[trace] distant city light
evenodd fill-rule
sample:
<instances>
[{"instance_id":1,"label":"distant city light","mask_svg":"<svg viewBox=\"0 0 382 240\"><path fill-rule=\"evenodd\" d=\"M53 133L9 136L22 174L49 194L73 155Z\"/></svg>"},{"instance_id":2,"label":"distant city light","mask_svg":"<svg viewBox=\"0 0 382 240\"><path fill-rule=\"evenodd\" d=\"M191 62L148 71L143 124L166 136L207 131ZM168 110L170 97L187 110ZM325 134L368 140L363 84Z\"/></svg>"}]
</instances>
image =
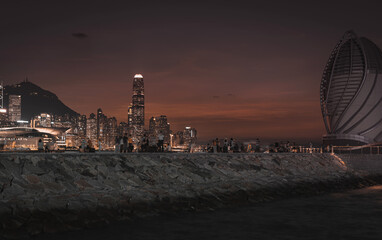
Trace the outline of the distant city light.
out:
<instances>
[{"instance_id":1,"label":"distant city light","mask_svg":"<svg viewBox=\"0 0 382 240\"><path fill-rule=\"evenodd\" d=\"M2 108L1 110L0 108L0 113L6 113L7 111L7 109Z\"/></svg>"},{"instance_id":2,"label":"distant city light","mask_svg":"<svg viewBox=\"0 0 382 240\"><path fill-rule=\"evenodd\" d=\"M22 120L18 120L17 123L29 123L29 121Z\"/></svg>"}]
</instances>

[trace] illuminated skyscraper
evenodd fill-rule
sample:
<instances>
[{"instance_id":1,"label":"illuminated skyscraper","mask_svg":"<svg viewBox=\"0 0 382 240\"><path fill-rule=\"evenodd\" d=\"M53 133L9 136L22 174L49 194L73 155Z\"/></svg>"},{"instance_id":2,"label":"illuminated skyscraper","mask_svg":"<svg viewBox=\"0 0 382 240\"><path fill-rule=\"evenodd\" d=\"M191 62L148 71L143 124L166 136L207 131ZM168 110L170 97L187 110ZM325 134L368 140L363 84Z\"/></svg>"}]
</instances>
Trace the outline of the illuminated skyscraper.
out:
<instances>
[{"instance_id":1,"label":"illuminated skyscraper","mask_svg":"<svg viewBox=\"0 0 382 240\"><path fill-rule=\"evenodd\" d=\"M78 133L79 138L83 139L86 138L86 121L87 123L86 115L81 115L77 117L77 122L76 126Z\"/></svg>"},{"instance_id":2,"label":"illuminated skyscraper","mask_svg":"<svg viewBox=\"0 0 382 240\"><path fill-rule=\"evenodd\" d=\"M134 77L133 83L133 87L132 108L132 130L133 134L135 137L139 137L143 135L144 129L144 85L143 76L140 74L136 74Z\"/></svg>"},{"instance_id":3,"label":"illuminated skyscraper","mask_svg":"<svg viewBox=\"0 0 382 240\"><path fill-rule=\"evenodd\" d=\"M104 138L102 139L102 143L104 146L104 148L106 148L110 149L114 147L117 135L117 127L118 127L117 123L117 119L115 117L111 117L106 119L105 128Z\"/></svg>"},{"instance_id":4,"label":"illuminated skyscraper","mask_svg":"<svg viewBox=\"0 0 382 240\"><path fill-rule=\"evenodd\" d=\"M364 37L358 38L354 32L348 31L335 47L330 56L324 71L321 83L321 107L327 134L323 138L324 144L341 145L339 146L352 145L358 145L382 142L382 52L373 42Z\"/></svg>"},{"instance_id":5,"label":"illuminated skyscraper","mask_svg":"<svg viewBox=\"0 0 382 240\"><path fill-rule=\"evenodd\" d=\"M4 103L3 94L4 96L3 92L4 94L3 84L1 81L0 86L0 109L3 109L4 107Z\"/></svg>"},{"instance_id":6,"label":"illuminated skyscraper","mask_svg":"<svg viewBox=\"0 0 382 240\"><path fill-rule=\"evenodd\" d=\"M96 136L97 140L101 140L99 139L102 138L103 134L103 125L104 119L105 117L101 108L100 107L97 111L97 116L96 120L97 126L97 134Z\"/></svg>"},{"instance_id":7,"label":"illuminated skyscraper","mask_svg":"<svg viewBox=\"0 0 382 240\"><path fill-rule=\"evenodd\" d=\"M162 134L164 137L164 143L170 143L170 133L171 133L170 129L170 125L167 121L167 117L164 115L162 115L158 117L152 117L149 122L149 134L152 138L153 137L157 138L159 134Z\"/></svg>"},{"instance_id":8,"label":"illuminated skyscraper","mask_svg":"<svg viewBox=\"0 0 382 240\"><path fill-rule=\"evenodd\" d=\"M98 139L97 138L97 121L96 117L94 113L91 113L89 117L86 122L86 137L93 143L91 144L96 144Z\"/></svg>"},{"instance_id":9,"label":"illuminated skyscraper","mask_svg":"<svg viewBox=\"0 0 382 240\"><path fill-rule=\"evenodd\" d=\"M132 120L133 117L131 116L133 116L132 112L133 114L132 109L132 104L130 104L128 108L128 118L127 127L127 131L125 131L123 135L120 136L124 136L125 132L126 133L129 135L133 135Z\"/></svg>"},{"instance_id":10,"label":"illuminated skyscraper","mask_svg":"<svg viewBox=\"0 0 382 240\"><path fill-rule=\"evenodd\" d=\"M16 122L21 120L21 95L9 95L9 107L8 111L9 115L9 121Z\"/></svg>"},{"instance_id":11,"label":"illuminated skyscraper","mask_svg":"<svg viewBox=\"0 0 382 240\"><path fill-rule=\"evenodd\" d=\"M3 83L0 83L0 125L4 122L8 120L7 114L7 110L4 107L4 102L3 95L4 97L3 90Z\"/></svg>"},{"instance_id":12,"label":"illuminated skyscraper","mask_svg":"<svg viewBox=\"0 0 382 240\"><path fill-rule=\"evenodd\" d=\"M44 113L39 114L41 115L35 116L32 120L32 126L35 127L52 127L52 116L50 114Z\"/></svg>"},{"instance_id":13,"label":"illuminated skyscraper","mask_svg":"<svg viewBox=\"0 0 382 240\"><path fill-rule=\"evenodd\" d=\"M129 134L129 133L128 129L129 131L128 124L125 122L120 122L118 128L117 132L118 136L125 136L125 134Z\"/></svg>"},{"instance_id":14,"label":"illuminated skyscraper","mask_svg":"<svg viewBox=\"0 0 382 240\"><path fill-rule=\"evenodd\" d=\"M184 131L183 129L183 140L185 144L192 143L196 143L197 137L197 132L195 128L188 127L185 127Z\"/></svg>"}]
</instances>

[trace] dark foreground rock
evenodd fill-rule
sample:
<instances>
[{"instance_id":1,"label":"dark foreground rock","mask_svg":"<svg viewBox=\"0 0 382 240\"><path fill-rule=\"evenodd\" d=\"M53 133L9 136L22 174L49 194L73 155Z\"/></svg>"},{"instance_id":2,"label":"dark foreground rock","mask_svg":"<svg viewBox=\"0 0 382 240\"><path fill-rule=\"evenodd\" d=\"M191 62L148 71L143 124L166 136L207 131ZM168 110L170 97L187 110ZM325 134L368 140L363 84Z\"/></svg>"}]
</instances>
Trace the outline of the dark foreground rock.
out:
<instances>
[{"instance_id":1,"label":"dark foreground rock","mask_svg":"<svg viewBox=\"0 0 382 240\"><path fill-rule=\"evenodd\" d=\"M294 196L319 194L325 192L357 188L382 183L382 178L377 171L371 173L363 169L360 171L340 157L327 154L0 154L0 206L1 236L8 238L22 238L45 232L55 232L80 229L86 227L96 227L112 221L142 217L163 212L207 210L235 204L243 204Z\"/></svg>"}]
</instances>

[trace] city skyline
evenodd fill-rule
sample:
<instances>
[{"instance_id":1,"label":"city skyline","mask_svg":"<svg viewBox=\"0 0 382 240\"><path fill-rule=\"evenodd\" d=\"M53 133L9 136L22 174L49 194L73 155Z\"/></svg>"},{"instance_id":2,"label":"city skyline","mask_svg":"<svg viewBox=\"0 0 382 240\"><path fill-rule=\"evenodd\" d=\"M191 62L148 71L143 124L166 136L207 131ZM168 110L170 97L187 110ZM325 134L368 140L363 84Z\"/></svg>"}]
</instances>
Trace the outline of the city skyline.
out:
<instances>
[{"instance_id":1,"label":"city skyline","mask_svg":"<svg viewBox=\"0 0 382 240\"><path fill-rule=\"evenodd\" d=\"M256 4L245 2L235 4L208 2L203 5L199 3L179 3L167 8L161 7L158 3L144 4L135 3L129 6L117 1L115 5L103 8L101 2L96 1L89 5L82 3L65 5L26 3L22 6L10 3L2 10L2 16L9 20L0 23L7 32L7 37L0 40L4 50L0 57L0 79L8 84L20 82L26 76L39 85L56 93L63 102L78 112L88 115L100 106L107 115L115 116L118 120L127 122L127 109L130 102L131 78L136 72L145 75L146 93L146 127L150 117L166 114L173 129L180 129L184 126L191 125L197 128L200 139L206 140L215 137L227 137L273 139L288 139L320 142L325 129L321 119L318 89L324 67L330 52L345 30L353 29L361 35L366 36L378 45L382 46L382 35L376 26L378 17L377 7L363 11L366 6L347 1L347 5L343 6L341 1L331 2L288 4L280 2L276 7L266 3ZM378 1L370 1L370 5L378 5ZM322 11L330 6L331 11ZM142 12L143 18L136 18ZM52 22L45 22L46 17Z\"/></svg>"}]
</instances>

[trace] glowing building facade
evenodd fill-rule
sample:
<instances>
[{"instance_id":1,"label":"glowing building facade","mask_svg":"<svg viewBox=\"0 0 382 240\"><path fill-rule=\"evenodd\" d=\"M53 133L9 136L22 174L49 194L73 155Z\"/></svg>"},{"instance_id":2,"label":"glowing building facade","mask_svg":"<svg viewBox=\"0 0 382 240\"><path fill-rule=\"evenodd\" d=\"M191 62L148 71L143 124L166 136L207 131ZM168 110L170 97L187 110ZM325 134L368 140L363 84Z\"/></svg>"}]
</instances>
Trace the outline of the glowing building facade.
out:
<instances>
[{"instance_id":1,"label":"glowing building facade","mask_svg":"<svg viewBox=\"0 0 382 240\"><path fill-rule=\"evenodd\" d=\"M153 138L158 138L158 137L161 133L164 137L164 139L163 139L165 144L169 144L170 142L170 133L171 135L170 125L167 121L167 117L164 115L162 115L158 117L152 117L149 122L149 136Z\"/></svg>"},{"instance_id":2,"label":"glowing building facade","mask_svg":"<svg viewBox=\"0 0 382 240\"><path fill-rule=\"evenodd\" d=\"M350 31L343 36L332 52L326 65L321 82L320 95L321 108L327 133L323 138L324 145L335 145L339 146L350 145L362 145L382 142L382 54L380 49L371 41L363 37L359 38L354 32Z\"/></svg>"},{"instance_id":3,"label":"glowing building facade","mask_svg":"<svg viewBox=\"0 0 382 240\"><path fill-rule=\"evenodd\" d=\"M93 143L91 144L96 144L98 139L97 138L97 121L96 117L94 113L91 113L89 117L86 122L86 135L87 139L88 139Z\"/></svg>"},{"instance_id":4,"label":"glowing building facade","mask_svg":"<svg viewBox=\"0 0 382 240\"><path fill-rule=\"evenodd\" d=\"M21 95L9 95L9 104L8 108L9 117L9 121L16 122L21 120Z\"/></svg>"},{"instance_id":5,"label":"glowing building facade","mask_svg":"<svg viewBox=\"0 0 382 240\"><path fill-rule=\"evenodd\" d=\"M133 85L133 89L132 106L131 111L132 109L131 123L133 136L138 138L142 136L144 131L144 84L143 77L141 74L137 74L134 76Z\"/></svg>"}]
</instances>

